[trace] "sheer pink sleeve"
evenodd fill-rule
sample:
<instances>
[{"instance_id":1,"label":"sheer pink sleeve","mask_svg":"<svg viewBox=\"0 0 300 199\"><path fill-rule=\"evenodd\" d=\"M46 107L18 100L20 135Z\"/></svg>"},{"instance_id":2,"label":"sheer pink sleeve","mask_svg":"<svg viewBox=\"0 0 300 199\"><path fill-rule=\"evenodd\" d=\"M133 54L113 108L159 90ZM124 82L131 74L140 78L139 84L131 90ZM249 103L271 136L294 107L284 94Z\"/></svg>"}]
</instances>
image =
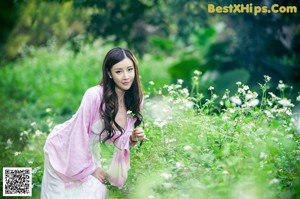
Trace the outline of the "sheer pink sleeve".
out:
<instances>
[{"instance_id":1,"label":"sheer pink sleeve","mask_svg":"<svg viewBox=\"0 0 300 199\"><path fill-rule=\"evenodd\" d=\"M101 90L93 87L86 91L83 97L80 107L71 119L62 124L56 126L48 137L44 149L49 155L50 162L57 173L65 182L80 180L84 180L89 175L97 168L97 164L93 161L92 154L90 150L89 135L91 130L91 126L95 120L99 118L99 110L102 94L99 94Z\"/></svg>"}]
</instances>

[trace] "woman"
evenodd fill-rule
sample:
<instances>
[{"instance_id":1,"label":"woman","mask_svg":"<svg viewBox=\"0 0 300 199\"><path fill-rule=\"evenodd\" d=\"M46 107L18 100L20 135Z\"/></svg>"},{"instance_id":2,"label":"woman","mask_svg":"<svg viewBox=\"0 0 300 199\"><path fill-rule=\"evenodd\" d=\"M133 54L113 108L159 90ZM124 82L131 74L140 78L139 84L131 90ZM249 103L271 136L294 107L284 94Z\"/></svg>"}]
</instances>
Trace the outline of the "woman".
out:
<instances>
[{"instance_id":1,"label":"woman","mask_svg":"<svg viewBox=\"0 0 300 199\"><path fill-rule=\"evenodd\" d=\"M107 189L104 184L107 179L113 185L122 188L127 178L127 174L130 166L129 150L130 146L134 146L137 141L147 140L144 133L143 129L136 127L142 122L141 107L143 97L140 84L137 59L134 56L128 49L118 48L114 48L107 53L102 66L102 72L103 76L100 85L89 88L84 95L80 107L71 119L62 124L56 126L48 136L44 147L45 155L45 160L43 180L42 185L41 198L49 198L53 199L68 198L103 198L107 197ZM109 168L106 172L102 168L98 149L94 150L95 143L100 141L113 144L115 147L114 154ZM134 116L126 114L129 110Z\"/></svg>"}]
</instances>

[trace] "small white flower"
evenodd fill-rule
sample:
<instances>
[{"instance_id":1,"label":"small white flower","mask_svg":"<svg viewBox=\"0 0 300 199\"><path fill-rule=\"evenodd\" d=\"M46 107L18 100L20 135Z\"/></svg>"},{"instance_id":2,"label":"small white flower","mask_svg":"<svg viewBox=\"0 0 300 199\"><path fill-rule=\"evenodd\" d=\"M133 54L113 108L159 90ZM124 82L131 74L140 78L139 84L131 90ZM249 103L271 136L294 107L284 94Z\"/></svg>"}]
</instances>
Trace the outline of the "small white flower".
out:
<instances>
[{"instance_id":1,"label":"small white flower","mask_svg":"<svg viewBox=\"0 0 300 199\"><path fill-rule=\"evenodd\" d=\"M188 151L192 149L192 147L191 146L187 145L182 148L186 151Z\"/></svg>"},{"instance_id":2,"label":"small white flower","mask_svg":"<svg viewBox=\"0 0 300 199\"><path fill-rule=\"evenodd\" d=\"M33 161L28 161L29 164L33 164Z\"/></svg>"},{"instance_id":3,"label":"small white flower","mask_svg":"<svg viewBox=\"0 0 300 199\"><path fill-rule=\"evenodd\" d=\"M285 89L285 85L282 80L280 80L278 86L279 91L280 90L284 90Z\"/></svg>"},{"instance_id":4,"label":"small white flower","mask_svg":"<svg viewBox=\"0 0 300 199\"><path fill-rule=\"evenodd\" d=\"M260 153L260 158L262 159L266 159L267 158L267 154L263 152Z\"/></svg>"},{"instance_id":5,"label":"small white flower","mask_svg":"<svg viewBox=\"0 0 300 199\"><path fill-rule=\"evenodd\" d=\"M275 179L270 180L269 184L272 184L279 183L279 180L277 178L273 178Z\"/></svg>"},{"instance_id":6,"label":"small white flower","mask_svg":"<svg viewBox=\"0 0 300 199\"><path fill-rule=\"evenodd\" d=\"M241 105L242 103L241 99L240 98L236 96L232 96L230 99L234 104Z\"/></svg>"},{"instance_id":7,"label":"small white flower","mask_svg":"<svg viewBox=\"0 0 300 199\"><path fill-rule=\"evenodd\" d=\"M299 96L298 95L296 99L299 103L300 101L300 95Z\"/></svg>"},{"instance_id":8,"label":"small white flower","mask_svg":"<svg viewBox=\"0 0 300 199\"><path fill-rule=\"evenodd\" d=\"M270 111L266 110L264 112L267 116L267 117L271 118L275 118L274 117Z\"/></svg>"},{"instance_id":9,"label":"small white flower","mask_svg":"<svg viewBox=\"0 0 300 199\"><path fill-rule=\"evenodd\" d=\"M150 85L154 85L155 83L152 81L149 82Z\"/></svg>"},{"instance_id":10,"label":"small white flower","mask_svg":"<svg viewBox=\"0 0 300 199\"><path fill-rule=\"evenodd\" d=\"M171 85L169 87L168 85L168 90L169 92L175 88L173 87L175 86Z\"/></svg>"},{"instance_id":11,"label":"small white flower","mask_svg":"<svg viewBox=\"0 0 300 199\"><path fill-rule=\"evenodd\" d=\"M227 119L228 121L228 117L229 116L226 115L222 116L222 120L226 121Z\"/></svg>"},{"instance_id":12,"label":"small white flower","mask_svg":"<svg viewBox=\"0 0 300 199\"><path fill-rule=\"evenodd\" d=\"M230 108L228 109L230 113L234 113L236 111L234 110L236 109Z\"/></svg>"},{"instance_id":13,"label":"small white flower","mask_svg":"<svg viewBox=\"0 0 300 199\"><path fill-rule=\"evenodd\" d=\"M271 80L271 77L270 77L266 75L264 75L265 81L268 82Z\"/></svg>"},{"instance_id":14,"label":"small white flower","mask_svg":"<svg viewBox=\"0 0 300 199\"><path fill-rule=\"evenodd\" d=\"M42 134L43 133L39 130L36 130L35 133L36 136L38 136Z\"/></svg>"},{"instance_id":15,"label":"small white flower","mask_svg":"<svg viewBox=\"0 0 300 199\"><path fill-rule=\"evenodd\" d=\"M44 111L48 112L46 113L51 112L52 109L50 108L46 108L46 110Z\"/></svg>"},{"instance_id":16,"label":"small white flower","mask_svg":"<svg viewBox=\"0 0 300 199\"><path fill-rule=\"evenodd\" d=\"M133 117L136 115L130 110L129 110L126 112L128 116Z\"/></svg>"},{"instance_id":17,"label":"small white flower","mask_svg":"<svg viewBox=\"0 0 300 199\"><path fill-rule=\"evenodd\" d=\"M41 167L37 167L33 169L32 172L33 174L37 173L37 172L40 168Z\"/></svg>"},{"instance_id":18,"label":"small white flower","mask_svg":"<svg viewBox=\"0 0 300 199\"><path fill-rule=\"evenodd\" d=\"M243 89L246 90L244 91L249 90L249 86L245 85L244 84Z\"/></svg>"},{"instance_id":19,"label":"small white flower","mask_svg":"<svg viewBox=\"0 0 300 199\"><path fill-rule=\"evenodd\" d=\"M219 97L215 94L213 94L212 97L214 99L218 98Z\"/></svg>"},{"instance_id":20,"label":"small white flower","mask_svg":"<svg viewBox=\"0 0 300 199\"><path fill-rule=\"evenodd\" d=\"M213 88L215 87L211 86L207 89L211 91L215 89Z\"/></svg>"},{"instance_id":21,"label":"small white flower","mask_svg":"<svg viewBox=\"0 0 300 199\"><path fill-rule=\"evenodd\" d=\"M177 80L178 84L183 84L184 80L180 79Z\"/></svg>"},{"instance_id":22,"label":"small white flower","mask_svg":"<svg viewBox=\"0 0 300 199\"><path fill-rule=\"evenodd\" d=\"M271 97L276 99L277 97L274 93L270 92L268 93L272 96Z\"/></svg>"},{"instance_id":23,"label":"small white flower","mask_svg":"<svg viewBox=\"0 0 300 199\"><path fill-rule=\"evenodd\" d=\"M164 121L156 121L153 123L161 128L167 124L167 121L163 120Z\"/></svg>"},{"instance_id":24,"label":"small white flower","mask_svg":"<svg viewBox=\"0 0 300 199\"><path fill-rule=\"evenodd\" d=\"M156 198L152 195L148 195L148 198L151 199Z\"/></svg>"},{"instance_id":25,"label":"small white flower","mask_svg":"<svg viewBox=\"0 0 300 199\"><path fill-rule=\"evenodd\" d=\"M226 170L225 170L221 173L224 175L228 175L230 173Z\"/></svg>"},{"instance_id":26,"label":"small white flower","mask_svg":"<svg viewBox=\"0 0 300 199\"><path fill-rule=\"evenodd\" d=\"M227 99L227 95L225 93L222 98L223 99Z\"/></svg>"},{"instance_id":27,"label":"small white flower","mask_svg":"<svg viewBox=\"0 0 300 199\"><path fill-rule=\"evenodd\" d=\"M185 88L180 91L187 96L189 95L189 92L187 88Z\"/></svg>"},{"instance_id":28,"label":"small white flower","mask_svg":"<svg viewBox=\"0 0 300 199\"><path fill-rule=\"evenodd\" d=\"M292 114L291 110L288 110L288 109L284 112L288 115L291 116Z\"/></svg>"},{"instance_id":29,"label":"small white flower","mask_svg":"<svg viewBox=\"0 0 300 199\"><path fill-rule=\"evenodd\" d=\"M21 152L15 152L14 155L17 156L21 154Z\"/></svg>"},{"instance_id":30,"label":"small white flower","mask_svg":"<svg viewBox=\"0 0 300 199\"><path fill-rule=\"evenodd\" d=\"M291 102L290 100L286 99L282 99L277 102L283 106L288 107L290 106L293 107L294 106Z\"/></svg>"},{"instance_id":31,"label":"small white flower","mask_svg":"<svg viewBox=\"0 0 300 199\"><path fill-rule=\"evenodd\" d=\"M175 137L174 139L166 139L165 142L166 144L171 143L176 141Z\"/></svg>"},{"instance_id":32,"label":"small white flower","mask_svg":"<svg viewBox=\"0 0 300 199\"><path fill-rule=\"evenodd\" d=\"M222 101L220 101L220 105L223 106L224 104L224 102Z\"/></svg>"},{"instance_id":33,"label":"small white flower","mask_svg":"<svg viewBox=\"0 0 300 199\"><path fill-rule=\"evenodd\" d=\"M167 173L161 173L161 175L160 176L167 180L171 178L173 176L171 174Z\"/></svg>"},{"instance_id":34,"label":"small white flower","mask_svg":"<svg viewBox=\"0 0 300 199\"><path fill-rule=\"evenodd\" d=\"M184 166L183 163L179 162L176 162L176 167L178 168L182 168Z\"/></svg>"},{"instance_id":35,"label":"small white flower","mask_svg":"<svg viewBox=\"0 0 300 199\"><path fill-rule=\"evenodd\" d=\"M186 104L186 108L190 109L193 108L194 104L191 102L187 102Z\"/></svg>"},{"instance_id":36,"label":"small white flower","mask_svg":"<svg viewBox=\"0 0 300 199\"><path fill-rule=\"evenodd\" d=\"M12 145L13 141L12 143L11 139L8 139L6 143L8 144L6 145Z\"/></svg>"},{"instance_id":37,"label":"small white flower","mask_svg":"<svg viewBox=\"0 0 300 199\"><path fill-rule=\"evenodd\" d=\"M247 106L252 107L257 106L259 104L259 100L257 99L254 99L250 100L247 104Z\"/></svg>"},{"instance_id":38,"label":"small white flower","mask_svg":"<svg viewBox=\"0 0 300 199\"><path fill-rule=\"evenodd\" d=\"M33 122L29 125L34 126L36 125L36 122Z\"/></svg>"},{"instance_id":39,"label":"small white flower","mask_svg":"<svg viewBox=\"0 0 300 199\"><path fill-rule=\"evenodd\" d=\"M253 98L253 95L248 93L248 94L245 95L245 99L248 100Z\"/></svg>"},{"instance_id":40,"label":"small white flower","mask_svg":"<svg viewBox=\"0 0 300 199\"><path fill-rule=\"evenodd\" d=\"M194 72L195 75L200 75L202 73L200 71L196 70Z\"/></svg>"},{"instance_id":41,"label":"small white flower","mask_svg":"<svg viewBox=\"0 0 300 199\"><path fill-rule=\"evenodd\" d=\"M238 88L238 93L245 94L245 90L242 88Z\"/></svg>"},{"instance_id":42,"label":"small white flower","mask_svg":"<svg viewBox=\"0 0 300 199\"><path fill-rule=\"evenodd\" d=\"M241 82L239 81L235 83L237 84L235 85L241 85Z\"/></svg>"}]
</instances>

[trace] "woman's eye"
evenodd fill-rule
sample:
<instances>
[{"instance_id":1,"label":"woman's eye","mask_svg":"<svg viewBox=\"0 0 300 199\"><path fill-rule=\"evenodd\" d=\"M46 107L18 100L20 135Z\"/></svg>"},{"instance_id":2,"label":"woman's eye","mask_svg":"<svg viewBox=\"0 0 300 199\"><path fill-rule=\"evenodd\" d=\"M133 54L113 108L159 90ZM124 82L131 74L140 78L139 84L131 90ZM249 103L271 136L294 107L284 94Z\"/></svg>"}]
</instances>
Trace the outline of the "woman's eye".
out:
<instances>
[{"instance_id":1,"label":"woman's eye","mask_svg":"<svg viewBox=\"0 0 300 199\"><path fill-rule=\"evenodd\" d=\"M128 71L133 71L133 68L129 68Z\"/></svg>"},{"instance_id":2,"label":"woman's eye","mask_svg":"<svg viewBox=\"0 0 300 199\"><path fill-rule=\"evenodd\" d=\"M120 74L122 72L120 71L116 71L116 74Z\"/></svg>"}]
</instances>

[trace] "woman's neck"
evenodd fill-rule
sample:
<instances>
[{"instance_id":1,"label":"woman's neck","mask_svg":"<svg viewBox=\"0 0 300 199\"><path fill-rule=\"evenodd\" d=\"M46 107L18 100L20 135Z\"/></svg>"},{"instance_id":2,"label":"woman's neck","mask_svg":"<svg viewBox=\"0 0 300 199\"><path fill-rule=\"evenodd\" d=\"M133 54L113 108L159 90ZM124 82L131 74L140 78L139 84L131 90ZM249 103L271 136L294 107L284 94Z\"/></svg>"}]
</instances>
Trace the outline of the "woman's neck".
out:
<instances>
[{"instance_id":1,"label":"woman's neck","mask_svg":"<svg viewBox=\"0 0 300 199\"><path fill-rule=\"evenodd\" d=\"M123 99L124 97L125 91L118 89L120 88L115 88L115 91L119 100Z\"/></svg>"}]
</instances>

